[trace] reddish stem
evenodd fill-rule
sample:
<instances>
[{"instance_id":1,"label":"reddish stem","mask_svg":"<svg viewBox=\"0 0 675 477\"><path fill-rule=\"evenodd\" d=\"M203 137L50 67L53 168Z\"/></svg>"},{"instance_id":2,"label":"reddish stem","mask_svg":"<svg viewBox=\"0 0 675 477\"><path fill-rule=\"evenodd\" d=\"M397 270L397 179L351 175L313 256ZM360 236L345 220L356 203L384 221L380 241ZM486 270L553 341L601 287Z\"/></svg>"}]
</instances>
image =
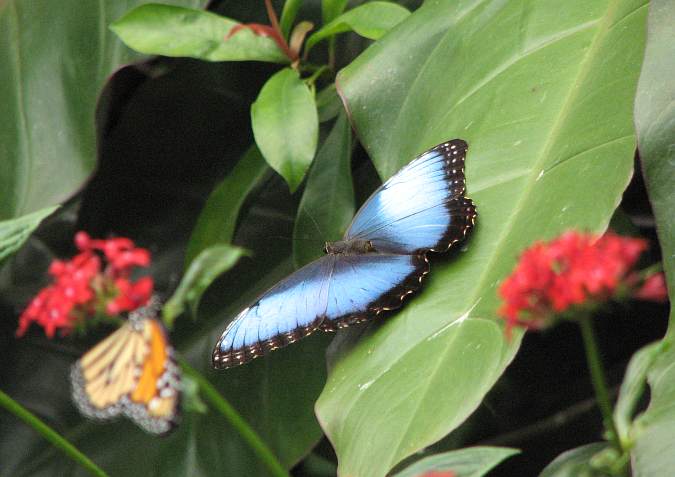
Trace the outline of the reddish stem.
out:
<instances>
[{"instance_id":1,"label":"reddish stem","mask_svg":"<svg viewBox=\"0 0 675 477\"><path fill-rule=\"evenodd\" d=\"M274 10L271 0L265 0L265 4L268 16L274 33L273 37L282 50L289 58L291 62L295 62L298 58L297 52L293 52L288 45L283 35L279 24L278 19Z\"/></svg>"}]
</instances>

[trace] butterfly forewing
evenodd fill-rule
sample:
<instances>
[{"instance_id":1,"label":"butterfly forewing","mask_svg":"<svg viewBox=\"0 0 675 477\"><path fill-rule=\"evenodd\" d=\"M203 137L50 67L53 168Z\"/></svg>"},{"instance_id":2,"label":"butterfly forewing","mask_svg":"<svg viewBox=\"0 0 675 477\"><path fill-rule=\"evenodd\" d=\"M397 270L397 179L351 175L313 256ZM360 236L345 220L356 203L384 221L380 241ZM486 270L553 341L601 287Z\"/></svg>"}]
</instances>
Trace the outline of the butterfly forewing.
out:
<instances>
[{"instance_id":1,"label":"butterfly forewing","mask_svg":"<svg viewBox=\"0 0 675 477\"><path fill-rule=\"evenodd\" d=\"M475 218L475 209L470 200L463 197L465 189L464 162L468 146L464 141L456 139L439 145L419 156L384 183L359 210L345 236L345 240L360 239L371 241L376 250L389 253L414 254L430 250L443 251L451 244L463 238L470 229Z\"/></svg>"},{"instance_id":2,"label":"butterfly forewing","mask_svg":"<svg viewBox=\"0 0 675 477\"><path fill-rule=\"evenodd\" d=\"M226 328L215 347L212 356L213 365L217 368L225 368L241 364L266 352L285 345L310 334L323 320L327 306L329 281L335 259L333 256L326 256L312 262L289 276L266 292L253 304L242 311Z\"/></svg>"}]
</instances>

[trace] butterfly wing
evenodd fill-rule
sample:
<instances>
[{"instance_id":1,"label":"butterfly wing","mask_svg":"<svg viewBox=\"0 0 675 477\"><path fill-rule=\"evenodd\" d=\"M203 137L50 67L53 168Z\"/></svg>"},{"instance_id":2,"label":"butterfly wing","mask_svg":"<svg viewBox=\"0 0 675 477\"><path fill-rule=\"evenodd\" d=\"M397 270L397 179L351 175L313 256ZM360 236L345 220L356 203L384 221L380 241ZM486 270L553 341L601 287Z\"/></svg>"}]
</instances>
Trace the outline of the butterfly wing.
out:
<instances>
[{"instance_id":1,"label":"butterfly wing","mask_svg":"<svg viewBox=\"0 0 675 477\"><path fill-rule=\"evenodd\" d=\"M363 255L342 255L337 257L331 278L326 313L326 319L321 326L322 330L330 331L363 321L384 311L398 308L405 297L417 290L429 269L427 260L424 254L410 255L382 254L365 254Z\"/></svg>"},{"instance_id":2,"label":"butterfly wing","mask_svg":"<svg viewBox=\"0 0 675 477\"><path fill-rule=\"evenodd\" d=\"M376 250L404 254L413 254L428 250L445 251L449 246L465 237L472 227L476 216L475 208L471 200L463 197L465 190L464 162L468 145L463 140L455 139L439 145L420 155L381 186L360 209L345 235L344 240L359 239L369 240Z\"/></svg>"},{"instance_id":3,"label":"butterfly wing","mask_svg":"<svg viewBox=\"0 0 675 477\"><path fill-rule=\"evenodd\" d=\"M149 433L164 434L170 431L178 420L180 373L173 357L173 349L160 322L154 318L130 319L128 322L85 354L71 369L74 402L84 415L92 418L105 419L124 413Z\"/></svg>"},{"instance_id":4,"label":"butterfly wing","mask_svg":"<svg viewBox=\"0 0 675 477\"><path fill-rule=\"evenodd\" d=\"M218 341L211 356L214 368L226 368L238 365L248 361L269 351L293 342L313 332L324 319L327 306L329 283L335 260L334 256L327 255L298 270L263 294L256 302L239 313L229 324Z\"/></svg>"}]
</instances>

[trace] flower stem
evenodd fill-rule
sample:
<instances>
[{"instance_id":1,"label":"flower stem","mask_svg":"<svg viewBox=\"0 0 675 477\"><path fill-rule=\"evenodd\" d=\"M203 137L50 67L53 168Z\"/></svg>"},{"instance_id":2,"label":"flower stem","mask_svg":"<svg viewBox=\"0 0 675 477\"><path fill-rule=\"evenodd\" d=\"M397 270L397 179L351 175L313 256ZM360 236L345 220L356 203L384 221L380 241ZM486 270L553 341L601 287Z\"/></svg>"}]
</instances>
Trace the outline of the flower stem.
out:
<instances>
[{"instance_id":1,"label":"flower stem","mask_svg":"<svg viewBox=\"0 0 675 477\"><path fill-rule=\"evenodd\" d=\"M271 475L279 477L288 477L290 475L274 454L255 431L253 430L247 422L221 394L217 390L209 381L187 363L184 359L180 359L181 367L184 373L192 378L198 385L206 401L210 403L212 407L225 417L251 448L254 452L267 467Z\"/></svg>"},{"instance_id":2,"label":"flower stem","mask_svg":"<svg viewBox=\"0 0 675 477\"><path fill-rule=\"evenodd\" d=\"M622 450L617 431L613 418L613 412L605 377L604 369L600 358L590 317L586 316L579 320L586 353L587 361L597 401L603 417L603 423L611 443L618 451Z\"/></svg>"},{"instance_id":3,"label":"flower stem","mask_svg":"<svg viewBox=\"0 0 675 477\"><path fill-rule=\"evenodd\" d=\"M100 477L107 477L107 474L85 455L63 437L27 409L0 390L0 405L20 419L44 437L48 441L86 469L93 475Z\"/></svg>"}]
</instances>

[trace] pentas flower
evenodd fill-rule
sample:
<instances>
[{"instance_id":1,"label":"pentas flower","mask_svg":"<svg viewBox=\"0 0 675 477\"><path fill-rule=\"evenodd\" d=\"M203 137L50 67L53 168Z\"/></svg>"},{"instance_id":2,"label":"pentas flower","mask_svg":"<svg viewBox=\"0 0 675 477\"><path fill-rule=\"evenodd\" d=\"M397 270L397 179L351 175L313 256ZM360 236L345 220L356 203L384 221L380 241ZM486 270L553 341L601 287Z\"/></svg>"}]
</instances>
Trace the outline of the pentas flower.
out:
<instances>
[{"instance_id":1,"label":"pentas flower","mask_svg":"<svg viewBox=\"0 0 675 477\"><path fill-rule=\"evenodd\" d=\"M93 239L85 232L78 232L75 237L75 244L80 252L69 260L54 260L47 271L53 278L53 282L39 292L20 316L16 336L23 336L29 327L34 322L43 327L47 336L51 339L58 329L63 334L69 333L76 327L84 326L86 318L100 315L110 317L133 310L147 303L153 292L154 285L151 277L144 277L134 281L130 278L135 267L147 267L150 263L150 254L146 249L135 247L134 242L127 238Z\"/></svg>"},{"instance_id":2,"label":"pentas flower","mask_svg":"<svg viewBox=\"0 0 675 477\"><path fill-rule=\"evenodd\" d=\"M639 274L633 269L641 253L647 249L647 241L637 238L623 237L610 232L600 237L595 235L570 231L549 242L537 242L523 252L515 269L502 284L498 292L505 301L498 313L507 320L507 335L515 324L532 329L539 329L551 324L554 318L573 309L591 308L612 298L631 296L645 299L666 298L665 282L661 273L647 278L641 286Z\"/></svg>"}]
</instances>

